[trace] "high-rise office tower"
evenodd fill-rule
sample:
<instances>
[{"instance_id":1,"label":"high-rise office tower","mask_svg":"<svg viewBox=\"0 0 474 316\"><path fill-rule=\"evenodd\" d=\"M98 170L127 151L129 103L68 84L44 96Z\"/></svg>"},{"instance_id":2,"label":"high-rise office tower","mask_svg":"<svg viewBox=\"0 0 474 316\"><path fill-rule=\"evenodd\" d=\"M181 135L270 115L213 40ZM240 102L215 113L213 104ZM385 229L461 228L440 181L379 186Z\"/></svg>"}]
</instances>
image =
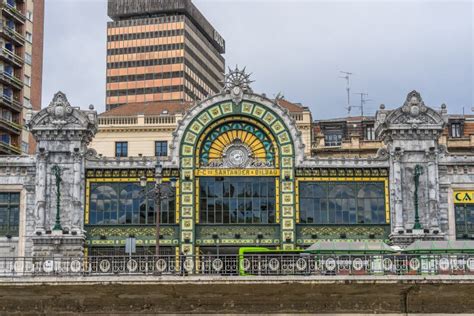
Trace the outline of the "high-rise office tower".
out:
<instances>
[{"instance_id":1,"label":"high-rise office tower","mask_svg":"<svg viewBox=\"0 0 474 316\"><path fill-rule=\"evenodd\" d=\"M225 51L225 41L190 0L108 0L108 14L112 21L107 24L107 87L106 106L108 110L125 103L160 101L190 101L202 99L209 95L220 91L223 83L225 62L222 55Z\"/></svg>"},{"instance_id":2,"label":"high-rise office tower","mask_svg":"<svg viewBox=\"0 0 474 316\"><path fill-rule=\"evenodd\" d=\"M44 12L44 0L1 0L0 5L1 14L0 43L0 90L1 94L0 103L0 155L18 155L24 153L32 153L34 149L34 142L30 134L23 127L23 119L27 110L31 108L38 111L41 107L42 69L43 57L43 34Z\"/></svg>"}]
</instances>

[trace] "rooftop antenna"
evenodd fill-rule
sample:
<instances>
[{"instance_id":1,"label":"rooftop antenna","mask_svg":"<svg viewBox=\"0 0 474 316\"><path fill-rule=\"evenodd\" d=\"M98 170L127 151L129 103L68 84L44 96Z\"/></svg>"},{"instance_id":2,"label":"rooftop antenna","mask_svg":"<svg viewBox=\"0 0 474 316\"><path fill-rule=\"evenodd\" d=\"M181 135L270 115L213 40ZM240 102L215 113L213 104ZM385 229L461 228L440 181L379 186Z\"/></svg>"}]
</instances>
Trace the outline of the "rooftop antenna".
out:
<instances>
[{"instance_id":1,"label":"rooftop antenna","mask_svg":"<svg viewBox=\"0 0 474 316\"><path fill-rule=\"evenodd\" d=\"M343 76L338 77L346 80L347 104L347 106L346 108L348 111L348 116L350 116L351 109L350 100L350 76L354 74L353 73L344 71L341 71L339 72L345 75Z\"/></svg>"},{"instance_id":2,"label":"rooftop antenna","mask_svg":"<svg viewBox=\"0 0 474 316\"><path fill-rule=\"evenodd\" d=\"M368 96L368 93L358 92L360 93L353 93L360 95L360 105L358 106L352 106L354 107L358 107L360 108L360 112L362 117L364 116L364 106L368 101L372 101L373 100L364 98Z\"/></svg>"}]
</instances>

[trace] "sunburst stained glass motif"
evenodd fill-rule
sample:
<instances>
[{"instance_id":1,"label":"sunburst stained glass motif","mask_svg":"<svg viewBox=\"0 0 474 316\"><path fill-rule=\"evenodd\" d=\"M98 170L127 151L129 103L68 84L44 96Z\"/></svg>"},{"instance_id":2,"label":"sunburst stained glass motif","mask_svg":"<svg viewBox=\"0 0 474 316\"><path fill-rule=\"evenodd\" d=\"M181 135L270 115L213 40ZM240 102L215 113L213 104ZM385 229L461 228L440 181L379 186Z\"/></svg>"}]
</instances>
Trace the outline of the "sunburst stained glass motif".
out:
<instances>
[{"instance_id":1,"label":"sunburst stained glass motif","mask_svg":"<svg viewBox=\"0 0 474 316\"><path fill-rule=\"evenodd\" d=\"M224 158L225 149L227 148L237 141L239 141L246 145L251 151L251 155L253 159L264 160L273 164L275 157L274 147L271 141L263 131L254 125L242 122L232 122L230 123L226 123L217 127L207 135L202 147L200 156L202 164L208 164L210 161L222 159Z\"/></svg>"}]
</instances>

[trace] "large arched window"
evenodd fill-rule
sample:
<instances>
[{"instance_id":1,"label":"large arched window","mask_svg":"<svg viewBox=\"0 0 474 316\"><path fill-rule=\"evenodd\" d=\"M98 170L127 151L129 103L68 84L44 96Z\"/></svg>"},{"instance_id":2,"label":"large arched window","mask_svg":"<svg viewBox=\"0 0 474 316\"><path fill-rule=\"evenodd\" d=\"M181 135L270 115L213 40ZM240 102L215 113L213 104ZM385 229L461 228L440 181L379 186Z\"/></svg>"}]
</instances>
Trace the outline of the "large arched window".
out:
<instances>
[{"instance_id":1,"label":"large arched window","mask_svg":"<svg viewBox=\"0 0 474 316\"><path fill-rule=\"evenodd\" d=\"M155 224L155 202L152 196L146 193L152 190L154 184L150 183L144 191L137 183L91 183L91 191L89 203L90 210L89 221L90 225L125 225L148 224ZM175 223L175 196L170 196L161 198L161 223L166 224L171 224Z\"/></svg>"},{"instance_id":2,"label":"large arched window","mask_svg":"<svg viewBox=\"0 0 474 316\"><path fill-rule=\"evenodd\" d=\"M304 181L299 183L299 190L300 202L299 206L300 212L300 223L317 224L386 224L386 218L385 205L384 182L308 182Z\"/></svg>"}]
</instances>

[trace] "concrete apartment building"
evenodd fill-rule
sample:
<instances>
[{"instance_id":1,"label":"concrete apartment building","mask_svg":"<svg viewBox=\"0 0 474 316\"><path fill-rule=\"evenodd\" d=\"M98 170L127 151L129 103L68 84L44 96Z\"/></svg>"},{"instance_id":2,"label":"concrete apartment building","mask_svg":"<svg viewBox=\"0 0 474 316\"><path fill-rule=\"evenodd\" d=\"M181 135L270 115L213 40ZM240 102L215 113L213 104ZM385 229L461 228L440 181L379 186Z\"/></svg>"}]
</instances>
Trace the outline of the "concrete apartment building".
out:
<instances>
[{"instance_id":1,"label":"concrete apartment building","mask_svg":"<svg viewBox=\"0 0 474 316\"><path fill-rule=\"evenodd\" d=\"M15 155L34 152L34 141L30 134L24 129L23 123L26 109L40 110L41 105L43 43L44 0L3 0L0 4L2 25L0 35L1 52L0 57L0 87L2 94L0 101L0 155Z\"/></svg>"},{"instance_id":2,"label":"concrete apartment building","mask_svg":"<svg viewBox=\"0 0 474 316\"><path fill-rule=\"evenodd\" d=\"M107 24L107 64L106 109L109 110L123 104L162 101L181 101L188 102L202 99L221 90L224 77L224 63L225 41L194 5L190 0L167 1L159 0L108 0L108 14L112 21Z\"/></svg>"}]
</instances>

